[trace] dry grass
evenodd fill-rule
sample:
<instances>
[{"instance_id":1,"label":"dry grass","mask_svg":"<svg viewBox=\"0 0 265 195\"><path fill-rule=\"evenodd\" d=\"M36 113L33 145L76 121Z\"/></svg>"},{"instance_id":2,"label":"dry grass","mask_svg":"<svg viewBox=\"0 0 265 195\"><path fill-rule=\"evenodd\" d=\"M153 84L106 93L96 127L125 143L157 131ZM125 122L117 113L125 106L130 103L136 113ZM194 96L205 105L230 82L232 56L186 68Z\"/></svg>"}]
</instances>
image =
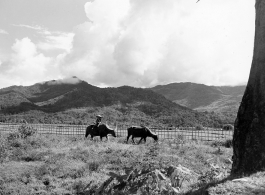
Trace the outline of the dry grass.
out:
<instances>
[{"instance_id":1,"label":"dry grass","mask_svg":"<svg viewBox=\"0 0 265 195\"><path fill-rule=\"evenodd\" d=\"M254 174L249 177L243 178L244 179L233 180L229 180L225 182L209 188L208 192L210 193L208 194L220 194L227 195L225 194L245 195L261 195L265 194L265 172L260 172L255 174Z\"/></svg>"},{"instance_id":2,"label":"dry grass","mask_svg":"<svg viewBox=\"0 0 265 195\"><path fill-rule=\"evenodd\" d=\"M186 193L195 194L202 190L207 191L211 194L240 194L239 191L252 192L264 192L263 186L265 179L264 173L260 173L249 178L251 182L247 182L247 185L241 182L235 182L229 181L222 183L218 182L228 176L231 164L232 149L227 147L227 141L206 144L202 142L190 141L186 141L182 139L168 140L161 140L156 147L156 152L150 152L154 145L151 139L145 144L135 145L123 143L125 138L111 138L109 142L90 141L82 138L36 135L25 138L6 138L0 137L0 163L0 194L22 194L52 194L56 195L67 194L81 194L87 185L90 183L90 188L99 187L105 180L109 178L108 174L110 171L122 174L127 167L144 167L152 165L160 169L173 165L177 166L179 164L192 170L199 175L184 182L180 190L182 194ZM217 180L212 173L211 165L218 165L220 168L219 173L225 173ZM205 188L210 183L215 183L211 187Z\"/></svg>"}]
</instances>

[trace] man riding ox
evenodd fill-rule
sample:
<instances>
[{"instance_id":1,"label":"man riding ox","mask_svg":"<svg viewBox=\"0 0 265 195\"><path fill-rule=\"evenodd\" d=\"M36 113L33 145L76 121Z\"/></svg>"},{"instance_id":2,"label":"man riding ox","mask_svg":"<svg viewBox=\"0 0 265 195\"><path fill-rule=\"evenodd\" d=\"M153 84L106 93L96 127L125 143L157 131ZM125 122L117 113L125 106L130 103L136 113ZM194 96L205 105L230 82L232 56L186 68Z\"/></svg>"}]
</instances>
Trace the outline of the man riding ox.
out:
<instances>
[{"instance_id":1,"label":"man riding ox","mask_svg":"<svg viewBox=\"0 0 265 195\"><path fill-rule=\"evenodd\" d=\"M110 134L114 137L116 137L116 134L117 126L115 130L113 129L112 129L106 125L101 123L102 116L101 115L97 115L95 124L91 125L90 125L86 128L86 132L85 137L88 138L86 137L90 134L92 141L94 136L100 136L100 140L102 140L103 136L104 138L105 136L108 141L108 135Z\"/></svg>"}]
</instances>

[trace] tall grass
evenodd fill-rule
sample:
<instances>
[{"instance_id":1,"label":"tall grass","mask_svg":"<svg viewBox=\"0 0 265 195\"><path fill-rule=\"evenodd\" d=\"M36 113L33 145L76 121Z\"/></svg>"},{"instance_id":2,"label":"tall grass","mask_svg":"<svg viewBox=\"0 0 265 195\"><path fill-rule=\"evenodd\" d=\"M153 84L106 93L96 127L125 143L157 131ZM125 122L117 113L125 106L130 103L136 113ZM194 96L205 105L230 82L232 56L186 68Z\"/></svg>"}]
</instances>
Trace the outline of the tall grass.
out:
<instances>
[{"instance_id":1,"label":"tall grass","mask_svg":"<svg viewBox=\"0 0 265 195\"><path fill-rule=\"evenodd\" d=\"M178 184L180 195L200 188L208 183L221 180L228 175L231 167L231 163L232 149L223 144L211 143L206 144L198 141L187 141L181 136L174 140L161 140L158 144L149 139L146 144L135 145L129 144L124 144L124 138L111 139L111 141L97 141L86 140L80 137L47 136L34 134L27 136L18 136L14 133L0 138L0 155L0 194L58 194L83 194L89 190L92 193L99 189L102 184L110 178L110 172L120 175L126 174L126 170L146 170L153 168L152 170L159 170L168 177L166 173L169 167L174 167L183 166L193 171L194 175L184 180ZM138 190L137 194L143 194L146 192ZM215 169L212 167L220 167Z\"/></svg>"}]
</instances>

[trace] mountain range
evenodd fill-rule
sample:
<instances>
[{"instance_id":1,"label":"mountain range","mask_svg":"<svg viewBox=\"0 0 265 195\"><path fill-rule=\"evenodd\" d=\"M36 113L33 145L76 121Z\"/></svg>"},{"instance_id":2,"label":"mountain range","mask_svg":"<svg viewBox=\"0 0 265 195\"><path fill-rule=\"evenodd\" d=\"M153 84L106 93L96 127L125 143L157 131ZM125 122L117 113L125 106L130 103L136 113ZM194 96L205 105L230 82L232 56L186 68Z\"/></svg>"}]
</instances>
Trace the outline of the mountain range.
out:
<instances>
[{"instance_id":1,"label":"mountain range","mask_svg":"<svg viewBox=\"0 0 265 195\"><path fill-rule=\"evenodd\" d=\"M148 89L136 88L128 86L124 86L116 88L101 88L91 85L86 82L74 77L76 81L75 83L59 82L55 80L35 84L35 85L23 87L24 86L13 86L2 89L0 89L0 105L2 111L14 112L18 112L30 110L41 110L47 112L56 112L68 109L82 107L95 107L110 106L116 104L139 103L141 102L151 104L159 110L163 112L163 109L178 108L184 110L188 110L187 108L173 103L162 96Z\"/></svg>"},{"instance_id":2,"label":"mountain range","mask_svg":"<svg viewBox=\"0 0 265 195\"><path fill-rule=\"evenodd\" d=\"M208 126L217 126L223 123L228 122L232 123L234 119L226 121L215 115L206 112L213 111L227 112L229 109L236 110L242 97L244 86L232 87L220 87L208 86L200 84L190 83L176 83L165 85L161 85L151 88L137 88L128 86L101 88L91 85L86 82L81 80L76 77L64 80L53 80L36 84L29 86L11 86L6 88L0 89L0 114L5 115L13 115L23 113L32 112L33 110L45 113L57 113L80 108L78 112L83 109L84 113L89 111L82 108L88 108L99 112L103 111L93 108L115 108L113 112L122 117L124 121L128 118L148 118L156 119L152 122L159 120L162 123L169 123L172 125L191 125L202 124ZM31 116L33 119L35 116Z\"/></svg>"},{"instance_id":3,"label":"mountain range","mask_svg":"<svg viewBox=\"0 0 265 195\"><path fill-rule=\"evenodd\" d=\"M240 103L246 87L245 85L237 86L208 86L203 84L199 84L188 82L184 83L175 83L164 85L159 85L150 89L155 92L161 94L170 100L176 103L198 111L221 112L219 113L230 112L237 112Z\"/></svg>"}]
</instances>

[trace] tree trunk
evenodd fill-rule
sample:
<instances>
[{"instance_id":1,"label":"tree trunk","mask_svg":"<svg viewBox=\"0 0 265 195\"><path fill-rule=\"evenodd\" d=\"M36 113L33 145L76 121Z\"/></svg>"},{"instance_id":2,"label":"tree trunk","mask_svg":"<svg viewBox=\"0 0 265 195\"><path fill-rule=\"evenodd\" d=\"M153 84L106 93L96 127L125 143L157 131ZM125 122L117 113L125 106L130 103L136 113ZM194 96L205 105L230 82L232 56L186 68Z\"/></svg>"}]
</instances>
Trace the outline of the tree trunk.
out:
<instances>
[{"instance_id":1,"label":"tree trunk","mask_svg":"<svg viewBox=\"0 0 265 195\"><path fill-rule=\"evenodd\" d=\"M256 12L255 30L254 51L250 74L247 86L240 106L238 111L237 118L235 122L235 127L233 139L233 145L234 151L233 156L232 175L247 175L255 172L265 170L265 0L256 0L256 6L255 4Z\"/></svg>"}]
</instances>

